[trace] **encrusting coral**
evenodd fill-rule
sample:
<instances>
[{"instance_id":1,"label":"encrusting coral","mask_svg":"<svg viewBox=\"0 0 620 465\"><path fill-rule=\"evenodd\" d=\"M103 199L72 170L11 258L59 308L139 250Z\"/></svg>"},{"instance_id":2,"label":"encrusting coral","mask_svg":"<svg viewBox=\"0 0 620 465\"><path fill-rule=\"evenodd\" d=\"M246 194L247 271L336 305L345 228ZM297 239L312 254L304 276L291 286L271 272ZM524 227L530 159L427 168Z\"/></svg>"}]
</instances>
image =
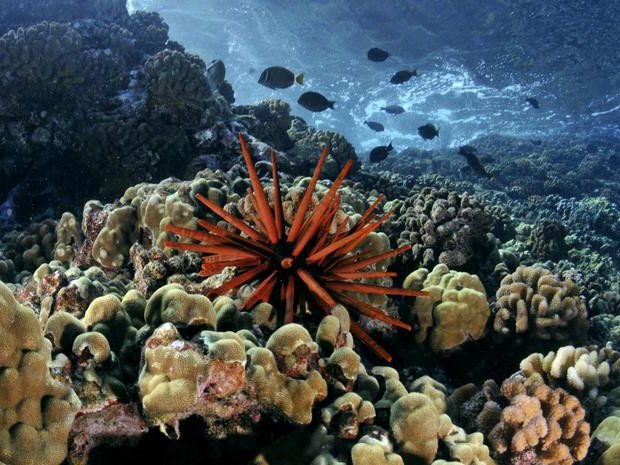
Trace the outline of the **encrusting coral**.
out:
<instances>
[{"instance_id":1,"label":"encrusting coral","mask_svg":"<svg viewBox=\"0 0 620 465\"><path fill-rule=\"evenodd\" d=\"M196 195L197 199L239 232L235 232L204 220L198 220L198 225L207 231L198 231L172 225L165 226L167 231L201 243L167 241L164 246L204 253L201 276L215 275L232 265L240 272L235 278L210 291L211 295L220 295L257 279L260 283L245 301L244 308L249 309L259 302L269 300L273 294L279 296L284 312L278 315L280 322L292 323L296 308L303 315L309 310L318 314L318 309L327 314L339 303L364 315L401 328L410 329L409 325L387 315L379 309L355 297L351 293L390 295L423 296L424 292L356 282L351 281L394 277L395 273L375 269L373 266L410 248L408 244L395 250L373 255L372 250L358 254L355 250L363 241L389 218L389 213L377 220L375 211L381 199L377 199L354 226L350 225L348 216L339 213L340 197L338 190L354 162L349 159L329 190L319 201L314 196L316 184L329 150L324 148L311 180L302 198L293 204L282 203L275 154L271 158L273 186L268 196L260 181L244 138L239 134L242 152L249 173L252 186L245 203L249 207L241 212L243 219L237 218L200 193ZM374 341L356 321L351 321L351 332L380 356L389 361L392 357ZM296 208L294 218L289 226L285 222L292 208ZM317 304L308 306L309 300Z\"/></svg>"}]
</instances>

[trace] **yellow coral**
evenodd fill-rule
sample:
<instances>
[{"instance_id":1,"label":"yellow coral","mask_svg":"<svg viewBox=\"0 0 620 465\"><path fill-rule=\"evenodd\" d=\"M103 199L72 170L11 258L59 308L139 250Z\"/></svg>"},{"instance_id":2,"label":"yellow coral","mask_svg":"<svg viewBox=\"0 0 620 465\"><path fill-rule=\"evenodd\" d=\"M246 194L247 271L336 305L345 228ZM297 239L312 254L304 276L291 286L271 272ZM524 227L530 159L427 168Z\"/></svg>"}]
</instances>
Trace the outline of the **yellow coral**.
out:
<instances>
[{"instance_id":1,"label":"yellow coral","mask_svg":"<svg viewBox=\"0 0 620 465\"><path fill-rule=\"evenodd\" d=\"M371 402L363 400L361 396L353 392L347 392L334 400L334 402L321 410L321 418L326 426L330 426L338 413L342 412L346 412L346 416L339 417L341 423L335 426L338 430L339 437L346 439L353 439L357 437L359 430L359 425L372 423L375 417L375 409Z\"/></svg>"},{"instance_id":2,"label":"yellow coral","mask_svg":"<svg viewBox=\"0 0 620 465\"><path fill-rule=\"evenodd\" d=\"M178 284L168 284L158 289L148 300L145 310L144 317L147 324L154 327L166 322L175 324L194 325L208 325L215 329L217 317L210 300L205 296L198 294L189 294Z\"/></svg>"},{"instance_id":3,"label":"yellow coral","mask_svg":"<svg viewBox=\"0 0 620 465\"><path fill-rule=\"evenodd\" d=\"M171 323L166 323L155 330L152 336L146 341L144 356L144 364L141 371L138 384L145 414L153 419L156 424L163 424L171 421L174 423L179 415L189 411L190 407L196 402L199 394L199 382L208 377L208 359L192 345L183 341L180 335Z\"/></svg>"},{"instance_id":4,"label":"yellow coral","mask_svg":"<svg viewBox=\"0 0 620 465\"><path fill-rule=\"evenodd\" d=\"M431 399L420 393L410 393L402 396L392 404L390 412L390 427L402 451L420 458L429 464L434 460L438 447L438 437L440 429L440 420L439 415Z\"/></svg>"},{"instance_id":5,"label":"yellow coral","mask_svg":"<svg viewBox=\"0 0 620 465\"><path fill-rule=\"evenodd\" d=\"M137 240L138 236L136 228L137 217L134 209L128 206L124 206L116 209L111 212L107 218L106 224L101 230L93 243L92 254L93 258L105 268L119 269L124 263L129 253L129 249L133 243Z\"/></svg>"},{"instance_id":6,"label":"yellow coral","mask_svg":"<svg viewBox=\"0 0 620 465\"><path fill-rule=\"evenodd\" d=\"M415 336L417 343L422 343L430 337L431 348L436 351L447 350L455 348L469 340L477 340L484 336L486 323L490 315L490 311L483 285L477 276L462 272L450 271L446 265L438 264L430 274L426 269L418 270L408 276L404 283L404 287L429 292L429 296L425 298L416 298L412 310L418 321L420 328ZM414 287L419 285L423 277L422 289Z\"/></svg>"},{"instance_id":7,"label":"yellow coral","mask_svg":"<svg viewBox=\"0 0 620 465\"><path fill-rule=\"evenodd\" d=\"M437 410L441 414L445 413L447 409L447 405L446 396L447 390L445 386L429 376L423 376L413 381L409 388L410 392L419 392L425 395L431 399Z\"/></svg>"},{"instance_id":8,"label":"yellow coral","mask_svg":"<svg viewBox=\"0 0 620 465\"><path fill-rule=\"evenodd\" d=\"M393 453L386 453L381 446L362 443L356 443L351 450L351 457L353 465L404 465L403 459L400 455Z\"/></svg>"},{"instance_id":9,"label":"yellow coral","mask_svg":"<svg viewBox=\"0 0 620 465\"><path fill-rule=\"evenodd\" d=\"M325 398L327 394L327 385L325 381L317 371L313 370L309 372L305 379L294 379L280 373L273 353L265 348L253 348L248 351L250 362L247 374L248 381L252 386L260 402L266 407L273 407L296 423L307 424L311 422L314 403Z\"/></svg>"},{"instance_id":10,"label":"yellow coral","mask_svg":"<svg viewBox=\"0 0 620 465\"><path fill-rule=\"evenodd\" d=\"M304 327L295 323L289 323L277 329L269 338L265 346L268 349L274 354L276 361L281 372L293 377L301 377L307 375L311 364L318 359L318 346Z\"/></svg>"},{"instance_id":11,"label":"yellow coral","mask_svg":"<svg viewBox=\"0 0 620 465\"><path fill-rule=\"evenodd\" d=\"M49 366L51 359L51 343L43 338L36 316L30 309L17 303L10 290L0 281L0 462L12 465L58 465L66 458L68 437L74 417L80 405L79 400L72 389L52 378L49 373Z\"/></svg>"}]
</instances>

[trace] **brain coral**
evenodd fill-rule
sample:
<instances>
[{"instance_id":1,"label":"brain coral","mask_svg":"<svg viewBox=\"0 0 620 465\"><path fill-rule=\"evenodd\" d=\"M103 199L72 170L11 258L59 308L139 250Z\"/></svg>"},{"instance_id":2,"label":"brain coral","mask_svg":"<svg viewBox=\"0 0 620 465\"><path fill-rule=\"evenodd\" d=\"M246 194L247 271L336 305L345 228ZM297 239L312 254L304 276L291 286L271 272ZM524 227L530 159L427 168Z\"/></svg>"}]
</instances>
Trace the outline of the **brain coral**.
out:
<instances>
[{"instance_id":1,"label":"brain coral","mask_svg":"<svg viewBox=\"0 0 620 465\"><path fill-rule=\"evenodd\" d=\"M578 339L584 336L587 326L587 310L576 285L570 280L561 281L556 278L547 270L541 267L531 267L519 266L515 272L505 277L501 282L496 297L494 327L495 331L503 335L526 335L532 339L555 340L565 340L572 337Z\"/></svg>"},{"instance_id":2,"label":"brain coral","mask_svg":"<svg viewBox=\"0 0 620 465\"><path fill-rule=\"evenodd\" d=\"M9 289L0 281L0 462L10 465L58 465L64 460L67 453L67 442L72 423L80 403L72 389L52 378L49 372L49 366L51 359L51 343L43 338L36 316L31 310L17 303Z\"/></svg>"},{"instance_id":3,"label":"brain coral","mask_svg":"<svg viewBox=\"0 0 620 465\"><path fill-rule=\"evenodd\" d=\"M416 342L423 343L428 339L431 347L434 351L448 350L455 348L467 341L480 339L484 335L486 323L490 315L490 311L483 285L476 275L452 271L445 264L437 264L430 274L424 267L410 274L405 280L402 287L420 290L430 293L429 297L416 299L411 312L420 325L420 329L415 335Z\"/></svg>"}]
</instances>

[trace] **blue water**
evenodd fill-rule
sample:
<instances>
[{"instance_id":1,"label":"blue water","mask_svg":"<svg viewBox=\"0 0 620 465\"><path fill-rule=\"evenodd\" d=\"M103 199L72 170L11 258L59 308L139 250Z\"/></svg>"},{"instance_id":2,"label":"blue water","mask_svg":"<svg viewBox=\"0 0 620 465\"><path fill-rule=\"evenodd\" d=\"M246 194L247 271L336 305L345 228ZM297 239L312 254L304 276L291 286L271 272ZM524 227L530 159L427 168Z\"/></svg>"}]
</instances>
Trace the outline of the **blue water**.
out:
<instances>
[{"instance_id":1,"label":"blue water","mask_svg":"<svg viewBox=\"0 0 620 465\"><path fill-rule=\"evenodd\" d=\"M617 31L593 31L590 22L607 20L620 12L620 3L578 2L502 2L482 14L464 0L461 10L445 6L456 4L447 0L432 2L374 1L370 2L257 0L228 1L218 0L129 0L130 9L157 10L170 25L170 37L207 61L218 58L227 64L227 78L234 88L238 104L251 104L274 96L291 103L293 114L300 116L319 129L331 129L343 133L361 153L392 140L396 148L413 147L437 148L461 145L480 135L492 133L536 139L552 138L558 135L620 137L620 93L617 88L618 72L612 77L604 67L606 47L613 51ZM286 66L295 73L305 72L306 85L275 91L256 83L262 69L273 65ZM335 109L313 114L296 104L298 96L305 90L314 90L337 102ZM415 128L427 122L439 125L441 138L425 142L417 136ZM418 68L420 76L398 86L388 83L393 72L412 67ZM394 55L382 64L366 60L366 51L375 45L384 48ZM403 115L390 115L378 110L386 104L400 104L407 110ZM364 119L384 123L387 131L377 134L364 126ZM538 111L524 101L529 96L536 96L542 105ZM532 57L532 63L514 57L515 50ZM502 37L503 25L520 35ZM594 47L599 53L590 53L589 46ZM463 16L473 10L471 18Z\"/></svg>"}]
</instances>

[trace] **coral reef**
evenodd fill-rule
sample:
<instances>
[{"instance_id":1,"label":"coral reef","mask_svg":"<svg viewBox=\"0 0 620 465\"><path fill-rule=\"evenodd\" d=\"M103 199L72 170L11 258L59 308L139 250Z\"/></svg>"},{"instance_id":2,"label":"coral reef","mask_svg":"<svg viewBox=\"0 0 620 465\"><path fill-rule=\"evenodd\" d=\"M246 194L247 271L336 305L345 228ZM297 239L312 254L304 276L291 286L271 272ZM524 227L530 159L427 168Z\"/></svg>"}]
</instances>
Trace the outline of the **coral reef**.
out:
<instances>
[{"instance_id":1,"label":"coral reef","mask_svg":"<svg viewBox=\"0 0 620 465\"><path fill-rule=\"evenodd\" d=\"M0 424L0 461L14 465L42 464L49 465L59 465L64 459L67 453L68 437L74 417L80 405L80 401L72 389L50 375L49 368L51 361L51 345L48 340L43 338L36 317L32 311L16 302L11 292L4 284L0 282L0 331L2 338L0 349L0 402L2 414Z\"/></svg>"},{"instance_id":2,"label":"coral reef","mask_svg":"<svg viewBox=\"0 0 620 465\"><path fill-rule=\"evenodd\" d=\"M19 278L20 273L24 271L32 272L39 266L51 260L56 240L56 221L48 219L38 223L32 223L26 230L22 231L12 230L0 236L0 243L3 247L0 251L0 279L8 282Z\"/></svg>"},{"instance_id":3,"label":"coral reef","mask_svg":"<svg viewBox=\"0 0 620 465\"><path fill-rule=\"evenodd\" d=\"M553 389L543 384L526 385L517 379L509 379L502 384L501 393L511 403L500 411L499 421L489 433L488 437L492 448L498 455L510 454L512 463L541 463L545 465L570 465L585 458L590 442L590 426L585 420L585 412L578 400L559 388Z\"/></svg>"},{"instance_id":4,"label":"coral reef","mask_svg":"<svg viewBox=\"0 0 620 465\"><path fill-rule=\"evenodd\" d=\"M490 311L484 288L477 276L462 272L456 272L449 270L445 264L437 264L430 274L427 269L421 268L407 276L403 284L403 288L411 288L425 291L429 294L428 298L416 299L412 309L412 316L416 321L419 328L415 336L416 343L421 344L428 340L433 351L440 351L453 349L470 340L477 340L484 336L487 321L490 315Z\"/></svg>"},{"instance_id":5,"label":"coral reef","mask_svg":"<svg viewBox=\"0 0 620 465\"><path fill-rule=\"evenodd\" d=\"M404 265L410 268L420 265L429 269L438 263L442 263L453 269L471 269L476 263L485 261L488 254L493 250L494 244L487 236L493 221L477 198L442 189L423 188L403 201L395 200L386 204L385 208L395 212L394 218L388 226L390 235L398 237L397 242L399 246L405 243L413 244L411 251L403 256Z\"/></svg>"},{"instance_id":6,"label":"coral reef","mask_svg":"<svg viewBox=\"0 0 620 465\"><path fill-rule=\"evenodd\" d=\"M314 196L317 181L328 155L328 147L324 148L311 180L302 197L298 191L289 198L281 198L275 152L271 158L273 186L270 190L271 204L259 179L255 166L244 139L239 132L239 139L253 189L237 206L242 218L235 217L202 194L197 194L196 198L229 225L229 231L203 220L196 221L206 232L186 228L168 224L165 229L184 238L197 240L201 243L165 241L163 246L204 253L201 276L216 275L232 265L241 271L235 278L209 291L209 294L220 295L258 279L260 283L246 299L243 307L247 310L260 301L268 301L274 293L279 296L284 312L277 317L284 323L292 322L296 308L303 314L310 310L318 313L319 309L328 314L337 303L345 305L362 315L382 321L396 327L408 329L408 325L386 314L378 308L345 292L364 294L424 296L424 292L353 281L390 278L395 274L384 270L386 260L407 250L408 245L392 251L377 253L375 247L364 247L364 240L388 219L389 213L373 223L375 209L381 199L377 199L353 225L348 224L350 217L340 210L339 187L353 164L352 160L348 161L329 190L319 201ZM390 361L392 357L376 343L357 323L351 321L351 332L385 360Z\"/></svg>"},{"instance_id":7,"label":"coral reef","mask_svg":"<svg viewBox=\"0 0 620 465\"><path fill-rule=\"evenodd\" d=\"M354 174L360 166L354 147L338 132L323 130L316 130L310 127L302 120L294 117L287 134L294 141L294 145L287 153L295 167L291 174L307 176L311 174L317 164L316 148L330 147L330 154L324 163L322 175L328 178L335 178L349 160L353 161L350 171Z\"/></svg>"},{"instance_id":8,"label":"coral reef","mask_svg":"<svg viewBox=\"0 0 620 465\"><path fill-rule=\"evenodd\" d=\"M292 121L290 105L283 100L275 99L269 99L254 105L238 106L234 107L233 111L245 125L250 133L259 139L267 143L277 150L287 150L292 148L294 143L287 131L291 128Z\"/></svg>"},{"instance_id":9,"label":"coral reef","mask_svg":"<svg viewBox=\"0 0 620 465\"><path fill-rule=\"evenodd\" d=\"M334 465L616 465L620 458L620 355L620 256L619 159L616 141L562 137L537 141L489 134L472 141L491 177L480 178L451 147L427 150L408 148L378 164L362 164L353 146L341 133L311 128L284 100L274 98L237 107L231 83L210 73L223 63L187 53L181 44L168 40L169 27L157 13L138 11L130 15L121 0L34 0L4 3L0 11L0 280L0 342L0 462L10 465L128 462L139 456L150 463L228 463ZM497 35L500 23L484 4L463 15L469 29ZM561 59L578 57L599 40L565 27ZM511 32L524 34L523 25L549 25L545 15L523 17L528 5L513 14L522 20ZM508 61L531 69L522 52L511 44ZM422 3L415 10L422 26L435 21ZM557 44L552 40L534 51L539 56ZM576 58L573 71L587 73ZM613 70L614 56L600 69ZM448 0L452 12L463 6Z\"/></svg>"},{"instance_id":10,"label":"coral reef","mask_svg":"<svg viewBox=\"0 0 620 465\"><path fill-rule=\"evenodd\" d=\"M620 354L608 346L597 350L596 346L586 347L562 346L556 352L552 351L545 355L538 353L533 353L520 362L520 368L524 375L529 379L543 382L553 387L557 385L577 394L581 393L583 398L596 399L596 404L600 406L606 402L604 395L605 386L609 383L610 379L617 380L620 370Z\"/></svg>"},{"instance_id":11,"label":"coral reef","mask_svg":"<svg viewBox=\"0 0 620 465\"><path fill-rule=\"evenodd\" d=\"M566 256L568 250L564 239L567 233L566 228L559 222L551 220L545 220L533 227L530 237L532 255L536 258L554 260L558 260Z\"/></svg>"},{"instance_id":12,"label":"coral reef","mask_svg":"<svg viewBox=\"0 0 620 465\"><path fill-rule=\"evenodd\" d=\"M521 266L512 274L504 277L496 294L494 330L502 336L516 336L520 338L565 340L572 337L576 340L584 337L587 326L587 311L582 298L579 294L577 286L570 280L561 281L556 278L547 270L541 267L527 267Z\"/></svg>"}]
</instances>

